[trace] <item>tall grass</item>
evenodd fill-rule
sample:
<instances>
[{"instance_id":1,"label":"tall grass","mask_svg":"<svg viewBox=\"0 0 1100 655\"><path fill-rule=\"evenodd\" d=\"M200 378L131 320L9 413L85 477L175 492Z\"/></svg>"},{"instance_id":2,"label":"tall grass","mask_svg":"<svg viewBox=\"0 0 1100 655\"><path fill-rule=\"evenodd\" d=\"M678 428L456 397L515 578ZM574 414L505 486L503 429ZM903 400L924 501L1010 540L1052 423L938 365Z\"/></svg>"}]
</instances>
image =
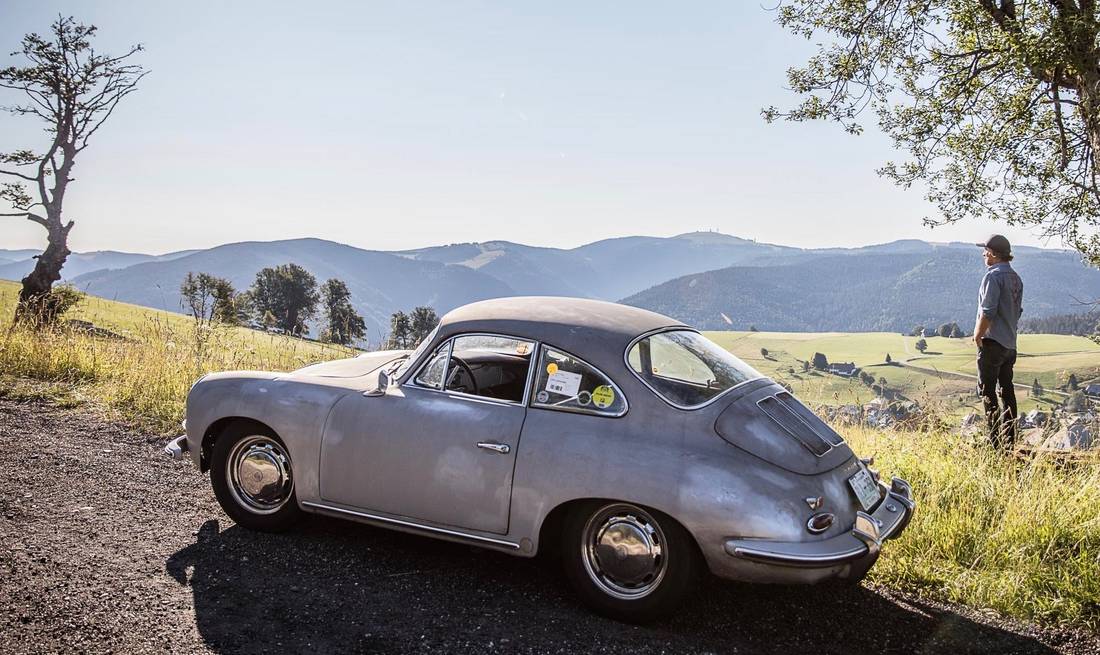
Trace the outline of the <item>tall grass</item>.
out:
<instances>
[{"instance_id":1,"label":"tall grass","mask_svg":"<svg viewBox=\"0 0 1100 655\"><path fill-rule=\"evenodd\" d=\"M842 429L855 450L862 455L874 454L877 468L909 480L919 503L914 520L902 538L888 544L881 559L872 570L870 579L895 587L915 589L935 597L996 610L1009 615L1048 622L1081 625L1100 631L1100 462L1070 464L1049 455L1020 461L946 431L898 432L858 427Z\"/></svg>"},{"instance_id":2,"label":"tall grass","mask_svg":"<svg viewBox=\"0 0 1100 655\"><path fill-rule=\"evenodd\" d=\"M10 314L0 317L0 373L17 378L27 378L79 388L82 394L102 402L108 407L157 431L168 431L178 425L183 415L185 398L191 384L202 375L213 371L245 369L288 371L319 361L354 355L351 349L233 327L204 325L150 313L144 320L134 321L116 337L96 336L77 329L32 330L10 324ZM0 313L7 309L0 302Z\"/></svg>"},{"instance_id":3,"label":"tall grass","mask_svg":"<svg viewBox=\"0 0 1100 655\"><path fill-rule=\"evenodd\" d=\"M874 581L973 606L991 608L1012 616L1100 629L1100 464L1066 465L1053 459L1016 460L969 442L943 428L920 431L887 431L862 427L842 427L841 431L860 455L874 455L882 473L902 476L912 482L919 505L913 523L902 537L888 544L870 576ZM95 299L96 321L117 329L124 338L103 338L72 330L33 332L10 325L11 300L0 293L0 371L10 376L66 385L157 431L173 430L182 416L187 389L198 376L211 371L235 369L290 370L315 361L350 355L346 349L236 328L198 326L180 317Z\"/></svg>"}]
</instances>

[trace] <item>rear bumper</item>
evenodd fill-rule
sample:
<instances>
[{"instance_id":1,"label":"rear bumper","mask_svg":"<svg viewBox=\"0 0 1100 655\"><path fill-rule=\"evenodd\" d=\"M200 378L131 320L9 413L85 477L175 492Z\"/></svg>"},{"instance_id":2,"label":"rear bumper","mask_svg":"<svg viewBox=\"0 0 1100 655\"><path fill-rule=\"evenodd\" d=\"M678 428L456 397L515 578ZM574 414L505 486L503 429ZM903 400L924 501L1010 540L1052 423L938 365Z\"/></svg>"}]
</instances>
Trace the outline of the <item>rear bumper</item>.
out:
<instances>
[{"instance_id":1,"label":"rear bumper","mask_svg":"<svg viewBox=\"0 0 1100 655\"><path fill-rule=\"evenodd\" d=\"M846 568L846 577L859 577L875 563L884 541L895 538L903 532L911 520L915 507L911 486L905 481L895 476L889 486L880 483L887 494L871 514L859 511L852 529L848 532L825 540L806 542L784 542L750 539L730 539L725 542L724 551L732 557L757 563L787 567L822 569L841 567Z\"/></svg>"},{"instance_id":2,"label":"rear bumper","mask_svg":"<svg viewBox=\"0 0 1100 655\"><path fill-rule=\"evenodd\" d=\"M189 451L189 447L186 434L174 439L167 444L164 449L165 454L174 460L181 460L185 458Z\"/></svg>"}]
</instances>

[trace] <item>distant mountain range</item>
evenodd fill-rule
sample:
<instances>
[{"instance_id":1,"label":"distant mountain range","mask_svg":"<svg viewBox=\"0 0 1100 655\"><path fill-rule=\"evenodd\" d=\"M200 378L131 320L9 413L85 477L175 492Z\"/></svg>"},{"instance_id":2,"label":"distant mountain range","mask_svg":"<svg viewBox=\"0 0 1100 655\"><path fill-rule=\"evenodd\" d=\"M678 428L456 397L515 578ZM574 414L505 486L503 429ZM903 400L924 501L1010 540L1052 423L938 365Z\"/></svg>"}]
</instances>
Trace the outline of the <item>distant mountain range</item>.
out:
<instances>
[{"instance_id":1,"label":"distant mountain range","mask_svg":"<svg viewBox=\"0 0 1100 655\"><path fill-rule=\"evenodd\" d=\"M946 247L893 250L871 247L847 254L822 254L774 266L737 266L682 276L623 299L624 303L665 313L703 329L757 329L776 331L908 331L918 325L933 326L956 320L966 331L972 328L975 315L977 287L985 268L974 248ZM1025 282L1024 313L1029 318L1087 310L1077 300L1100 299L1100 270L1084 267L1076 255L1058 251L1021 250L1013 264Z\"/></svg>"},{"instance_id":2,"label":"distant mountain range","mask_svg":"<svg viewBox=\"0 0 1100 655\"><path fill-rule=\"evenodd\" d=\"M64 271L66 279L95 295L180 312L179 284L188 271L202 271L228 278L240 290L248 287L261 267L296 262L322 280L335 276L345 281L374 341L388 329L390 313L430 304L442 313L467 302L506 295L564 295L616 300L662 312L702 328L821 331L907 330L918 324L931 325L953 320L969 326L982 265L977 247L966 244L935 244L913 239L859 248L808 250L761 243L713 232L695 232L667 238L633 236L599 241L571 249L544 248L501 241L456 244L393 252L371 251L319 239L237 243L158 256L104 251L71 255ZM1015 264L1025 281L1025 315L1035 317L1076 311L1075 299L1100 299L1100 270L1085 267L1073 252L1019 247ZM33 266L32 251L0 250L0 278L19 279Z\"/></svg>"},{"instance_id":3,"label":"distant mountain range","mask_svg":"<svg viewBox=\"0 0 1100 655\"><path fill-rule=\"evenodd\" d=\"M84 253L72 253L67 259L63 272L66 278L70 280L89 272L107 269L121 269L132 265L149 261L166 261L197 252L190 250L156 256L152 255L111 251L96 251ZM32 250L0 250L0 279L18 280L27 275L33 268L35 264L33 257L41 252Z\"/></svg>"}]
</instances>

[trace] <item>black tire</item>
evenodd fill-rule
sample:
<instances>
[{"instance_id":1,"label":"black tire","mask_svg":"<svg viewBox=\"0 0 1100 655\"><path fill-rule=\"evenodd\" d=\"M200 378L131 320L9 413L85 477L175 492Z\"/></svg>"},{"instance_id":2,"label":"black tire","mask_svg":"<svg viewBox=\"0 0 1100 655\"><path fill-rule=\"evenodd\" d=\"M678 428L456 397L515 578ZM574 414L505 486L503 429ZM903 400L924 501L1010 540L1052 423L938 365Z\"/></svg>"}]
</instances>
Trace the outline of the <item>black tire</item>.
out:
<instances>
[{"instance_id":1,"label":"black tire","mask_svg":"<svg viewBox=\"0 0 1100 655\"><path fill-rule=\"evenodd\" d=\"M294 488L292 469L287 449L279 437L269 429L253 422L235 422L227 427L216 439L211 453L210 474L212 486L217 500L227 515L237 524L253 530L269 532L285 531L300 519L303 513L298 505ZM229 465L231 458L239 462L243 459L258 463L251 466L250 474L254 475L269 471L278 475L275 482L268 481L254 499L234 476ZM255 482L251 481L245 484L260 484L258 477ZM249 457L243 457L248 452L253 454ZM260 502L270 498L270 502Z\"/></svg>"},{"instance_id":2,"label":"black tire","mask_svg":"<svg viewBox=\"0 0 1100 655\"><path fill-rule=\"evenodd\" d=\"M691 536L675 520L660 512L629 503L605 501L580 506L566 516L562 531L561 553L566 575L581 600L599 614L628 623L646 623L670 615L695 587L701 568L697 548ZM644 533L649 535L638 541L642 558L636 559L610 543L621 543ZM611 568L618 567L628 575L618 577L602 565L605 560ZM608 535L601 542L600 534Z\"/></svg>"}]
</instances>

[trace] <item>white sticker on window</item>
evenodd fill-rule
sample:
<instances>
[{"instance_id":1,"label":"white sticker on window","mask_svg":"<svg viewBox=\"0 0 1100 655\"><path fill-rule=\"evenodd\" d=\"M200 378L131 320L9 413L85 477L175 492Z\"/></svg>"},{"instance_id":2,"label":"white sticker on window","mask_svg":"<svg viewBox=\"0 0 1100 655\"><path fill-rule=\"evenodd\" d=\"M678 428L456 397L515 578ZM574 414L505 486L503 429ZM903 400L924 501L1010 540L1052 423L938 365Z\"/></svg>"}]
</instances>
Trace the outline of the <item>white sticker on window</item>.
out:
<instances>
[{"instance_id":1,"label":"white sticker on window","mask_svg":"<svg viewBox=\"0 0 1100 655\"><path fill-rule=\"evenodd\" d=\"M577 396L582 379L582 374L580 374L559 370L549 375L545 387L546 390L553 393L570 397Z\"/></svg>"}]
</instances>

